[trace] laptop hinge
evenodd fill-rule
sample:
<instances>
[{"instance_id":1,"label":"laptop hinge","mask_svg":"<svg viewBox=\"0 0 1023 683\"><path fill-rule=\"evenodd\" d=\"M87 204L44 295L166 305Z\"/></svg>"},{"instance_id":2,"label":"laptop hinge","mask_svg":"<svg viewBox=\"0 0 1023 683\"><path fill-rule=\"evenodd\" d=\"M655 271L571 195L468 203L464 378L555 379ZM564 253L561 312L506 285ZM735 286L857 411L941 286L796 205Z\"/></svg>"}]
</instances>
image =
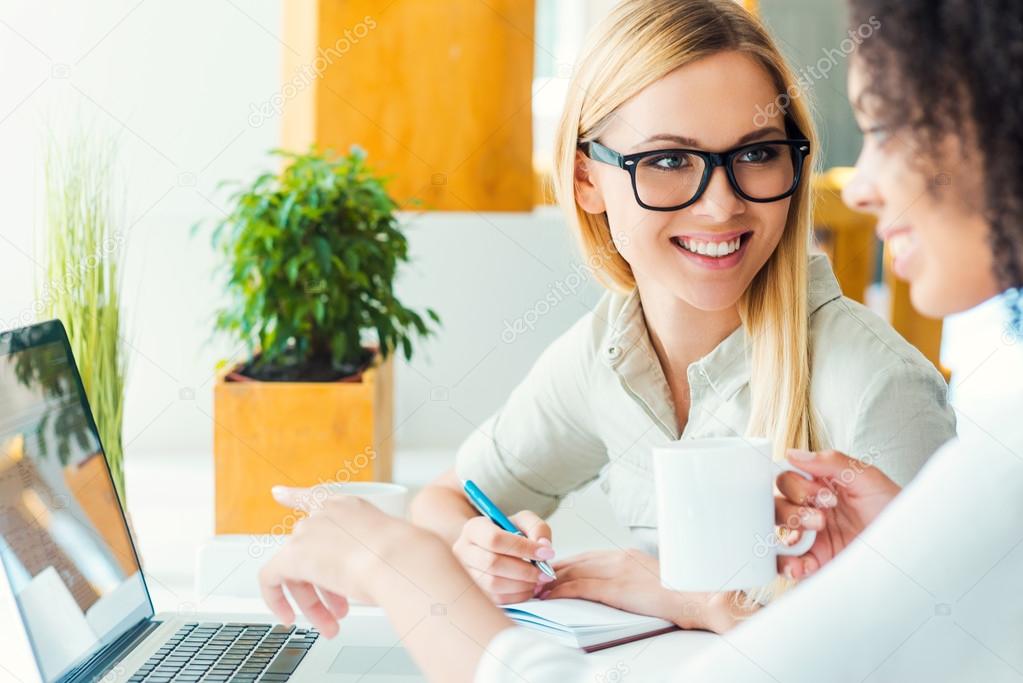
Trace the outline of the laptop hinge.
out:
<instances>
[{"instance_id":1,"label":"laptop hinge","mask_svg":"<svg viewBox=\"0 0 1023 683\"><path fill-rule=\"evenodd\" d=\"M149 618L137 624L126 632L119 638L100 650L88 660L61 678L59 683L78 683L84 681L98 681L114 668L115 664L132 650L139 643L156 629L162 622Z\"/></svg>"}]
</instances>

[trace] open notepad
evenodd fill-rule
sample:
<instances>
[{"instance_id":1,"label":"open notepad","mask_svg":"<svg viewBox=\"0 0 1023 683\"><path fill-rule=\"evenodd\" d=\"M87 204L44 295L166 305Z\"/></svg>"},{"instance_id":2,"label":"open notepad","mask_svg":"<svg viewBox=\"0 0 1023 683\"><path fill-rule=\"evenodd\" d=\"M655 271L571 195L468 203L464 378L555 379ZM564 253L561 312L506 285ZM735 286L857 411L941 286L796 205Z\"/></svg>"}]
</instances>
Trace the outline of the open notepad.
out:
<instances>
[{"instance_id":1,"label":"open notepad","mask_svg":"<svg viewBox=\"0 0 1023 683\"><path fill-rule=\"evenodd\" d=\"M561 598L545 600L532 599L528 601L503 605L506 614L517 624L544 632L563 644L591 652L671 631L677 628L673 623L663 619L635 614L614 608L603 604L579 599Z\"/></svg>"}]
</instances>

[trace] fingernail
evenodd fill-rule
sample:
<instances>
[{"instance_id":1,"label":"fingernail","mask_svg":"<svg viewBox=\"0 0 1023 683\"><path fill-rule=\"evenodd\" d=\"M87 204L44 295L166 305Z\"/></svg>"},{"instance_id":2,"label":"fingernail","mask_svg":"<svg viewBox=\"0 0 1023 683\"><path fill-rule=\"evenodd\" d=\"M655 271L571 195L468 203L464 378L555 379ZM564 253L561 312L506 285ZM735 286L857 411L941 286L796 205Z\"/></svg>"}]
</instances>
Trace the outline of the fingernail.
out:
<instances>
[{"instance_id":1,"label":"fingernail","mask_svg":"<svg viewBox=\"0 0 1023 683\"><path fill-rule=\"evenodd\" d=\"M544 546L537 549L536 554L537 558L544 560L550 560L555 556L555 552L553 548L546 546Z\"/></svg>"},{"instance_id":2,"label":"fingernail","mask_svg":"<svg viewBox=\"0 0 1023 683\"><path fill-rule=\"evenodd\" d=\"M541 583L548 583L554 580L553 578L546 574L542 573L540 574L538 581Z\"/></svg>"},{"instance_id":3,"label":"fingernail","mask_svg":"<svg viewBox=\"0 0 1023 683\"><path fill-rule=\"evenodd\" d=\"M815 503L818 507L829 508L835 508L838 504L837 496L832 492L823 488L815 497Z\"/></svg>"},{"instance_id":4,"label":"fingernail","mask_svg":"<svg viewBox=\"0 0 1023 683\"><path fill-rule=\"evenodd\" d=\"M551 542L550 539L546 538L539 538L537 542L542 545L551 546Z\"/></svg>"},{"instance_id":5,"label":"fingernail","mask_svg":"<svg viewBox=\"0 0 1023 683\"><path fill-rule=\"evenodd\" d=\"M783 577L789 580L794 580L792 569L792 565L786 565L783 571Z\"/></svg>"},{"instance_id":6,"label":"fingernail","mask_svg":"<svg viewBox=\"0 0 1023 683\"><path fill-rule=\"evenodd\" d=\"M790 458L801 461L808 461L812 460L816 457L816 453L807 450L797 449L790 449L786 452Z\"/></svg>"}]
</instances>

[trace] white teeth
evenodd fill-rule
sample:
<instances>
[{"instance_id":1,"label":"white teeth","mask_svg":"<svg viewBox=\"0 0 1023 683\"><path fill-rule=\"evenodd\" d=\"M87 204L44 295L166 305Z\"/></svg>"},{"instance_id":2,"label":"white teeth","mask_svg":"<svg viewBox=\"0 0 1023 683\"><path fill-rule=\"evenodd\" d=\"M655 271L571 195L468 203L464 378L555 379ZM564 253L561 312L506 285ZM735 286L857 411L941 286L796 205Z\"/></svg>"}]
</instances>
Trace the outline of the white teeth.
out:
<instances>
[{"instance_id":1,"label":"white teeth","mask_svg":"<svg viewBox=\"0 0 1023 683\"><path fill-rule=\"evenodd\" d=\"M913 236L909 233L900 233L888 238L887 245L891 252L893 258L897 258L909 251L913 248L915 242Z\"/></svg>"},{"instance_id":2,"label":"white teeth","mask_svg":"<svg viewBox=\"0 0 1023 683\"><path fill-rule=\"evenodd\" d=\"M727 242L708 242L684 238L678 238L678 242L687 250L699 254L717 258L723 257L735 252L741 245L741 238L736 238Z\"/></svg>"}]
</instances>

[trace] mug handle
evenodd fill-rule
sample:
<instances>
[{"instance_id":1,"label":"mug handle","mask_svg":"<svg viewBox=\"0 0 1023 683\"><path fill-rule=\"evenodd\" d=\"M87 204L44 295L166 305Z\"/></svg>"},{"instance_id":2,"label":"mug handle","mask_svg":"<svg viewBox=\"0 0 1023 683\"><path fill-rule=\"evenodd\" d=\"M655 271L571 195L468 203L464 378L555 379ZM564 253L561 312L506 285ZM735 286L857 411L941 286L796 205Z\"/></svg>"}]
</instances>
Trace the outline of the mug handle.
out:
<instances>
[{"instance_id":1,"label":"mug handle","mask_svg":"<svg viewBox=\"0 0 1023 683\"><path fill-rule=\"evenodd\" d=\"M780 556L797 556L805 554L813 544L816 539L816 530L801 530L801 539L794 545L790 546L786 545L779 539L777 546L776 554ZM776 463L783 471L791 471L796 473L809 480L813 479L812 475L793 466L788 461L780 461Z\"/></svg>"}]
</instances>

